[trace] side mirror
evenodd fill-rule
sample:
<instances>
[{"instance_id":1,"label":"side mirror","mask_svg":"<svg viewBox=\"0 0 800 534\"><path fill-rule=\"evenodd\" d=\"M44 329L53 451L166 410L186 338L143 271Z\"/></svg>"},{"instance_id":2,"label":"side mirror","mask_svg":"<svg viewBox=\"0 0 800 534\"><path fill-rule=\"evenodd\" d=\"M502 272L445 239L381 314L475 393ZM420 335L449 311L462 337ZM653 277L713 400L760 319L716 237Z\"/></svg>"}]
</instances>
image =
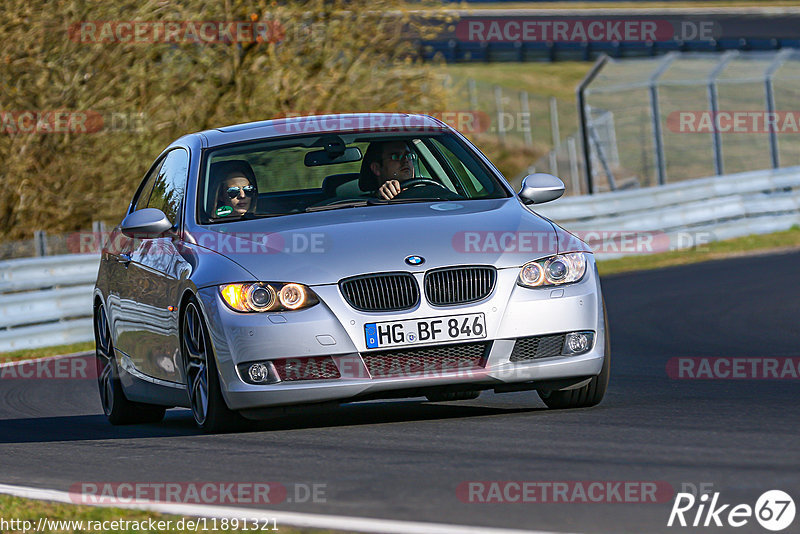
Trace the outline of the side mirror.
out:
<instances>
[{"instance_id":1,"label":"side mirror","mask_svg":"<svg viewBox=\"0 0 800 534\"><path fill-rule=\"evenodd\" d=\"M566 190L564 184L558 177L545 173L537 173L526 176L523 180L519 195L524 204L542 204L556 199L562 196Z\"/></svg>"},{"instance_id":2,"label":"side mirror","mask_svg":"<svg viewBox=\"0 0 800 534\"><path fill-rule=\"evenodd\" d=\"M121 230L124 235L133 238L154 238L159 237L172 228L172 224L161 210L154 208L146 208L136 211L125 217L121 224Z\"/></svg>"}]
</instances>

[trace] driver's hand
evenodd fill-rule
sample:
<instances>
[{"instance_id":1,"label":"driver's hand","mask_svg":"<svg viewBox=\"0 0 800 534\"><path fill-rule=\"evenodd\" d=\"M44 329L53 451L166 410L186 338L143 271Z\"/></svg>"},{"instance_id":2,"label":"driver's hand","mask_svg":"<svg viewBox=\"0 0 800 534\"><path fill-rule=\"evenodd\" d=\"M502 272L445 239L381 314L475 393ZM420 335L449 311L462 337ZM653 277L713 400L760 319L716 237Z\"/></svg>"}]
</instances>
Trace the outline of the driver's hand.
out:
<instances>
[{"instance_id":1,"label":"driver's hand","mask_svg":"<svg viewBox=\"0 0 800 534\"><path fill-rule=\"evenodd\" d=\"M400 186L400 182L397 180L389 180L382 185L378 190L379 196L386 200L390 200L400 193L402 190Z\"/></svg>"}]
</instances>

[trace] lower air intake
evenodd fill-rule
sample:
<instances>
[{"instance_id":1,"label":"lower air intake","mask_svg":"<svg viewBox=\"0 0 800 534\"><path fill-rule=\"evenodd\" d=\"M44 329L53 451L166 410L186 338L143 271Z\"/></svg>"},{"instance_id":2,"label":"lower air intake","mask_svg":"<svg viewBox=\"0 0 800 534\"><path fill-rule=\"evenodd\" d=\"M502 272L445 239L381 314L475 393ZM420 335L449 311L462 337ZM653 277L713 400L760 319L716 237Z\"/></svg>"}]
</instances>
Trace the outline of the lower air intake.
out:
<instances>
[{"instance_id":1,"label":"lower air intake","mask_svg":"<svg viewBox=\"0 0 800 534\"><path fill-rule=\"evenodd\" d=\"M373 378L385 378L414 377L422 375L433 376L455 372L482 369L485 364L485 359L490 343L482 342L451 345L416 348L406 348L361 354L365 364Z\"/></svg>"},{"instance_id":2,"label":"lower air intake","mask_svg":"<svg viewBox=\"0 0 800 534\"><path fill-rule=\"evenodd\" d=\"M515 362L524 361L560 355L564 346L565 334L555 334L557 335L536 336L517 339L511 354L510 361Z\"/></svg>"},{"instance_id":3,"label":"lower air intake","mask_svg":"<svg viewBox=\"0 0 800 534\"><path fill-rule=\"evenodd\" d=\"M281 381L323 380L330 379L337 379L341 376L332 358L328 356L321 357L289 358L274 360L272 362Z\"/></svg>"}]
</instances>

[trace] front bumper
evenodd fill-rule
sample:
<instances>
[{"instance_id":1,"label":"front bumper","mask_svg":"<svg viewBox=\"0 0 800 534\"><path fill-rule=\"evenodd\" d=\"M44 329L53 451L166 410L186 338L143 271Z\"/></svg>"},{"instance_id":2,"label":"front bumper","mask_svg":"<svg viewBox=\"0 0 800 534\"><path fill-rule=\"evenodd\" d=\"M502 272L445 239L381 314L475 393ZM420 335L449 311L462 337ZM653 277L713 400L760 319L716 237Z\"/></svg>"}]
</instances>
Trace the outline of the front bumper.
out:
<instances>
[{"instance_id":1,"label":"front bumper","mask_svg":"<svg viewBox=\"0 0 800 534\"><path fill-rule=\"evenodd\" d=\"M415 309L394 313L367 313L356 311L348 305L335 284L312 287L322 302L305 310L272 314L246 314L233 312L224 303L216 287L202 288L198 295L206 316L220 374L222 391L229 407L235 410L254 409L273 406L347 400L367 396L390 396L393 391L435 386L458 386L475 385L477 390L509 384L545 382L599 374L603 363L605 330L601 291L594 262L590 255L586 274L580 282L562 287L530 289L515 285L519 269L499 269L495 290L488 298L478 303L461 306L435 307L428 305L424 297ZM372 351L365 346L364 323L454 315L461 313L484 313L486 320L486 339L491 344L481 369L455 370L387 378L371 378L360 355ZM289 381L266 385L254 385L241 380L236 367L242 363L287 358L303 358L312 356L332 356L341 376L337 379ZM593 346L589 352L576 356L555 356L524 362L511 362L511 353L517 338L575 331L595 331ZM421 288L423 273L415 274Z\"/></svg>"}]
</instances>

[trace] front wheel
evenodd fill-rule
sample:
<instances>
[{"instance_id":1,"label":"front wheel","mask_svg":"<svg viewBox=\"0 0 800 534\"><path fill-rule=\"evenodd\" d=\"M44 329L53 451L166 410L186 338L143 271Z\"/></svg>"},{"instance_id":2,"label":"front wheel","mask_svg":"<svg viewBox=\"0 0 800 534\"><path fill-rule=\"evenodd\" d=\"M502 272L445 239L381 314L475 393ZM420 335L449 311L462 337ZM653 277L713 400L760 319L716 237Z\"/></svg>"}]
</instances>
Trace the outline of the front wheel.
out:
<instances>
[{"instance_id":1,"label":"front wheel","mask_svg":"<svg viewBox=\"0 0 800 534\"><path fill-rule=\"evenodd\" d=\"M244 426L246 419L236 412L229 409L223 397L215 358L212 350L208 333L197 302L193 300L187 304L183 317L181 333L181 345L187 389L193 416L198 426L206 432L215 433L236 430Z\"/></svg>"},{"instance_id":2,"label":"front wheel","mask_svg":"<svg viewBox=\"0 0 800 534\"><path fill-rule=\"evenodd\" d=\"M600 403L606 393L610 375L610 350L609 329L605 304L603 302L603 309L605 332L604 360L600 373L591 379L589 383L581 387L567 390L549 391L538 391L540 397L547 406L552 409L577 408L594 406Z\"/></svg>"},{"instance_id":3,"label":"front wheel","mask_svg":"<svg viewBox=\"0 0 800 534\"><path fill-rule=\"evenodd\" d=\"M165 414L166 407L134 402L127 399L122 388L106 313L102 304L96 308L94 316L94 329L96 348L96 365L100 398L104 413L112 425L119 425L160 422Z\"/></svg>"}]
</instances>

